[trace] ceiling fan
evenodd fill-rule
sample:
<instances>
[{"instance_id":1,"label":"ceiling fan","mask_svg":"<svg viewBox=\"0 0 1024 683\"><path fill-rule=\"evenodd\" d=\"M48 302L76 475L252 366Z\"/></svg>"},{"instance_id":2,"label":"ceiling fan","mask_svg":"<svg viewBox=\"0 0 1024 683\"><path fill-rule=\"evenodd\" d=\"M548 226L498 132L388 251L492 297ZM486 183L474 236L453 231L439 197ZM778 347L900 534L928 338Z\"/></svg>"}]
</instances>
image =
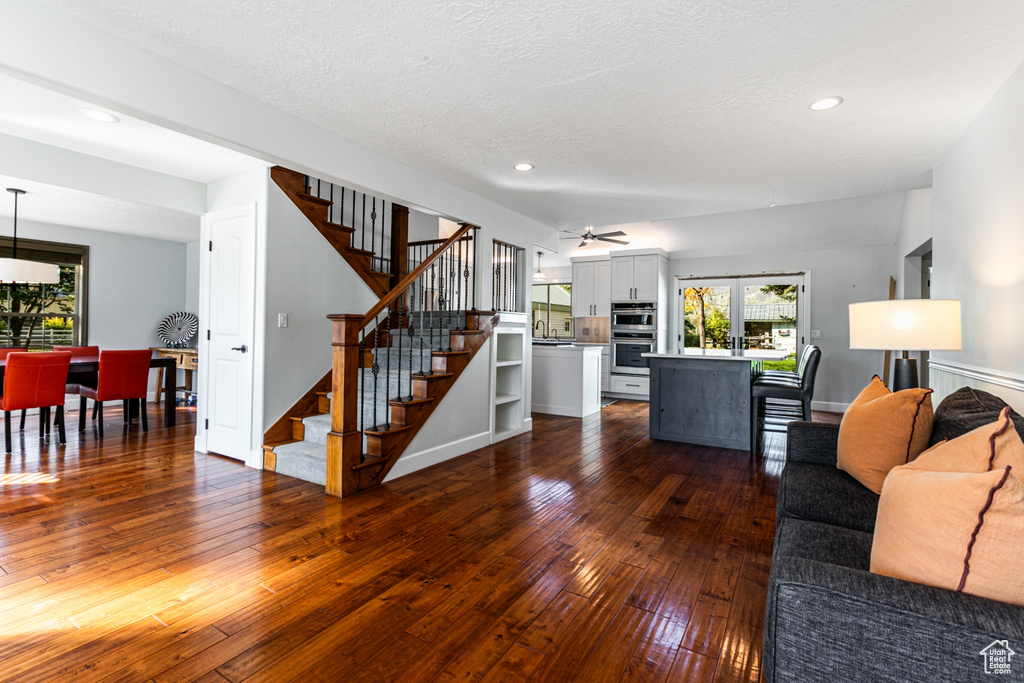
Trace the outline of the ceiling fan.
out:
<instances>
[{"instance_id":1,"label":"ceiling fan","mask_svg":"<svg viewBox=\"0 0 1024 683\"><path fill-rule=\"evenodd\" d=\"M611 238L618 237L625 237L626 233L619 231L598 234L594 235L592 227L587 227L585 232L582 235L568 231L562 231L568 234L560 238L563 239L574 239L578 237L583 241L578 245L581 247L591 244L596 241L603 241L627 246L629 242Z\"/></svg>"}]
</instances>

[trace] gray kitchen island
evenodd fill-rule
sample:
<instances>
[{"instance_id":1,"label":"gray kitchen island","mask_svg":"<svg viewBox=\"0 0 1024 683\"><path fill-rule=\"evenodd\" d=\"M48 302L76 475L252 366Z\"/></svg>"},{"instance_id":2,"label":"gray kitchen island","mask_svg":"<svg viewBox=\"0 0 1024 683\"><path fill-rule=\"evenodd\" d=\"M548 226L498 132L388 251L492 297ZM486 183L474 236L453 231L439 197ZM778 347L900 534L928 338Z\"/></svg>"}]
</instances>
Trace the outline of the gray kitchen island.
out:
<instances>
[{"instance_id":1,"label":"gray kitchen island","mask_svg":"<svg viewBox=\"0 0 1024 683\"><path fill-rule=\"evenodd\" d=\"M689 349L681 353L642 354L650 361L650 393L649 432L650 438L745 450L752 449L751 398L751 382L760 373L763 360L780 360L788 355L786 351Z\"/></svg>"}]
</instances>

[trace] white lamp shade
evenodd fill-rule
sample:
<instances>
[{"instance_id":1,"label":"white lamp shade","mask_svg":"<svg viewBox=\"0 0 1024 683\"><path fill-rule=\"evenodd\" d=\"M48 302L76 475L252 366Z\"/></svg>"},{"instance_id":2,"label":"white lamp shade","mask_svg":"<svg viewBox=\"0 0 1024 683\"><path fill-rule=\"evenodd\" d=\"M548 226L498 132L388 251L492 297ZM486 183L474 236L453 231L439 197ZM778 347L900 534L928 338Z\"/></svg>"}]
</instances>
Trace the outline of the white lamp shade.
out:
<instances>
[{"instance_id":1,"label":"white lamp shade","mask_svg":"<svg viewBox=\"0 0 1024 683\"><path fill-rule=\"evenodd\" d=\"M55 264L20 259L6 258L0 258L0 283L9 284L15 283L22 284L33 284L37 283L50 284L59 284L59 267Z\"/></svg>"},{"instance_id":2,"label":"white lamp shade","mask_svg":"<svg viewBox=\"0 0 1024 683\"><path fill-rule=\"evenodd\" d=\"M899 350L961 350L961 302L957 300L925 299L905 299L900 300L863 302L849 305L850 333L850 349Z\"/></svg>"}]
</instances>

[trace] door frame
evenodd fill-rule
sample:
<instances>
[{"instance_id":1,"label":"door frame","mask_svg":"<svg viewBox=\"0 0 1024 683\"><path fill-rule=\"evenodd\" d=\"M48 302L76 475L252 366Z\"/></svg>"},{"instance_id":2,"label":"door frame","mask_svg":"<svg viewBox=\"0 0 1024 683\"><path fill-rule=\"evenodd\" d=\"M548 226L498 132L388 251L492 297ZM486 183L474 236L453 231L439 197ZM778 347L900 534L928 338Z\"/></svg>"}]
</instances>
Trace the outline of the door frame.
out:
<instances>
[{"instance_id":1,"label":"door frame","mask_svg":"<svg viewBox=\"0 0 1024 683\"><path fill-rule=\"evenodd\" d=\"M676 336L675 348L681 354L683 346L684 317L683 312L684 300L682 290L691 286L731 287L730 304L730 333L734 347L742 346L743 333L733 334L735 323L743 321L743 285L751 281L761 284L779 284L796 282L802 287L797 299L797 359L806 344L814 343L810 338L810 318L811 276L810 271L786 273L768 273L744 275L676 278L676 299L674 307L674 324L670 334Z\"/></svg>"},{"instance_id":2,"label":"door frame","mask_svg":"<svg viewBox=\"0 0 1024 683\"><path fill-rule=\"evenodd\" d=\"M206 332L210 327L211 268L212 264L210 248L201 248L204 244L209 245L212 239L212 222L240 217L249 219L253 232L253 282L249 284L254 290L253 328L250 346L253 351L246 355L251 364L248 413L252 421L239 450L246 454L245 465L262 469L262 444L253 444L256 425L262 426L262 397L256 395L261 381L257 376L261 363L257 347L261 318L257 314L260 309L260 300L258 283L260 279L259 266L259 232L257 206L256 202L210 212L201 217L200 239L199 336L199 355L198 382L201 391L197 407L196 435L194 449L208 454L206 423L210 396L209 349L210 344Z\"/></svg>"}]
</instances>

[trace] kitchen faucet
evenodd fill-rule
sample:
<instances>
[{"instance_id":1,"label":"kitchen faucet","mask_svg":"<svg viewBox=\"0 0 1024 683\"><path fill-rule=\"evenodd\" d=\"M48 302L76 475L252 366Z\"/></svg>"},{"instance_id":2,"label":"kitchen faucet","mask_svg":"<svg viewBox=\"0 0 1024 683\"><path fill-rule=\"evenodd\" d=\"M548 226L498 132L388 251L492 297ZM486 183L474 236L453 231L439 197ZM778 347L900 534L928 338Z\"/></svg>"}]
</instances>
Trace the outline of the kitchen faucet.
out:
<instances>
[{"instance_id":1,"label":"kitchen faucet","mask_svg":"<svg viewBox=\"0 0 1024 683\"><path fill-rule=\"evenodd\" d=\"M543 338L546 339L548 338L548 325L547 321L539 318L534 327L535 331L539 327L542 322L545 326L545 332Z\"/></svg>"}]
</instances>

